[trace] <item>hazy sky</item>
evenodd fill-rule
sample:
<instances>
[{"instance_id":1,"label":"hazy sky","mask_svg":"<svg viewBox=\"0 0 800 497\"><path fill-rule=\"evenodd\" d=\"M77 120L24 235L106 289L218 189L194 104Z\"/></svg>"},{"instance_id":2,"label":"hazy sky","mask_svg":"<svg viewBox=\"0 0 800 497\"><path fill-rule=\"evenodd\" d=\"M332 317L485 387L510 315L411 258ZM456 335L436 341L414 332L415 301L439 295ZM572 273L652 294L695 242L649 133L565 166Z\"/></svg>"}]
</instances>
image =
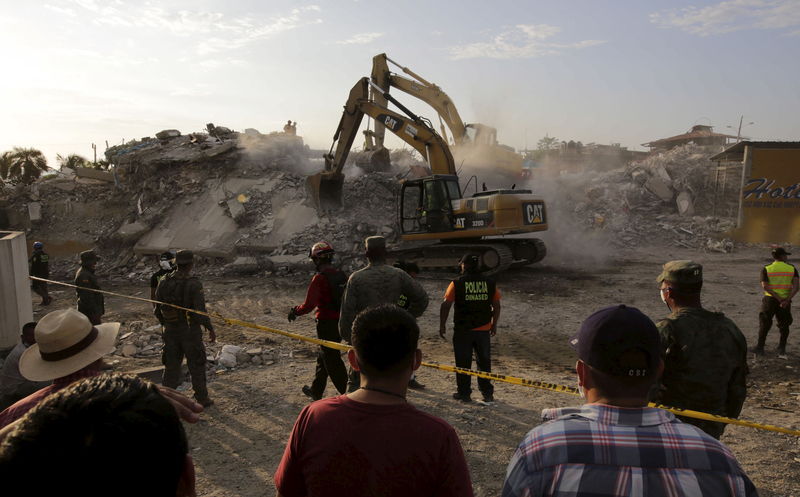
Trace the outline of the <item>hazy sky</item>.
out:
<instances>
[{"instance_id":1,"label":"hazy sky","mask_svg":"<svg viewBox=\"0 0 800 497\"><path fill-rule=\"evenodd\" d=\"M91 142L104 146L174 127L185 133L202 130L208 121L240 130L251 126L265 132L279 130L287 119L298 120L298 132L312 148L328 148L349 89L359 77L369 75L372 56L382 51L444 89L453 98L464 120L497 126L499 141L520 149L545 136L640 148L639 143L684 132L696 123L713 125L724 133L744 115L743 135L757 139L800 140L800 0L660 1L621 0L549 1L286 1L282 0L213 2L204 0L147 2L84 0L19 1L0 0L0 105L0 151L19 145L41 148L52 159L56 153L91 155ZM398 99L424 116L435 119L432 109L398 92Z\"/></svg>"}]
</instances>

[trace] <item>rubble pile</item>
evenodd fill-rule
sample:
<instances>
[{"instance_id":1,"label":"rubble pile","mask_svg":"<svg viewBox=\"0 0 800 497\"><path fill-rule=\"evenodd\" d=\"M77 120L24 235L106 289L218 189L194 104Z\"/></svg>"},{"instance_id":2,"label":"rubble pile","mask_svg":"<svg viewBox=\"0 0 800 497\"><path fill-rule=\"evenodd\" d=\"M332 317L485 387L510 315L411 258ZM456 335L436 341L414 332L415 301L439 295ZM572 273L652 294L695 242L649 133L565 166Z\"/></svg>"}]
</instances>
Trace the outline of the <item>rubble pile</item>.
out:
<instances>
[{"instance_id":1,"label":"rubble pile","mask_svg":"<svg viewBox=\"0 0 800 497\"><path fill-rule=\"evenodd\" d=\"M306 176L323 169L322 158L312 158L301 137L286 133L262 134L252 128L240 133L209 123L207 131L183 135L177 130L164 130L152 136L108 148L105 154L111 171L92 170L78 174L68 170L53 178L43 179L31 185L5 190L0 201L0 219L14 228L27 230L30 238L42 239L52 250L52 272L55 277L68 278L74 270L76 252L94 247L102 254L98 269L112 279L146 279L152 271L153 256L169 249L191 248L196 254L196 268L204 274L233 275L272 272L282 273L311 268L307 258L308 249L315 241L328 240L335 245L341 260L348 264L362 251L361 243L367 235L382 234L395 240L395 201L399 187L394 173L363 174L353 167L345 169L344 209L332 214L319 216L306 188ZM405 163L417 161L407 150L394 155ZM134 344L140 354L147 345Z\"/></svg>"},{"instance_id":2,"label":"rubble pile","mask_svg":"<svg viewBox=\"0 0 800 497\"><path fill-rule=\"evenodd\" d=\"M282 361L292 361L297 357L311 358L315 352L314 347L310 345L301 345L294 343L278 343L269 338L262 337L253 342L236 345L232 344L210 343L206 345L207 367L209 373L213 374L232 369L237 369L260 366L267 367ZM162 329L159 325L148 326L142 321L133 321L125 324L125 331L121 333L115 350L112 355L122 358L149 358L160 355L163 349ZM111 362L117 363L122 359L117 359Z\"/></svg>"},{"instance_id":3,"label":"rubble pile","mask_svg":"<svg viewBox=\"0 0 800 497\"><path fill-rule=\"evenodd\" d=\"M555 180L554 190L560 194L559 200L550 200L551 205L556 202L571 208L570 215L578 224L589 229L610 231L610 241L620 246L667 243L671 245L727 252L733 249L732 242L716 240L735 227L735 219L729 216L731 204L737 201L737 188L721 189L715 182L715 165L707 159L715 152L695 145L686 145L609 172L589 172L562 176Z\"/></svg>"}]
</instances>

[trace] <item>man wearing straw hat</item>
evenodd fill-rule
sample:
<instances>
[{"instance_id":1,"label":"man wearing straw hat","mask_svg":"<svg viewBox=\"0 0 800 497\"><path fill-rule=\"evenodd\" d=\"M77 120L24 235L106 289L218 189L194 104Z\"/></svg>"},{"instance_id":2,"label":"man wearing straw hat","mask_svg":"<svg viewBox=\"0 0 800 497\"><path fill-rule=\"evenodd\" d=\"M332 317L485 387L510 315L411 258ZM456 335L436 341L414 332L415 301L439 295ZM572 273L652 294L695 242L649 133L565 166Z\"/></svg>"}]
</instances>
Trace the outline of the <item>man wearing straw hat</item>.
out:
<instances>
[{"instance_id":1,"label":"man wearing straw hat","mask_svg":"<svg viewBox=\"0 0 800 497\"><path fill-rule=\"evenodd\" d=\"M80 379L98 375L101 371L103 356L113 353L120 323L106 323L93 325L85 314L70 308L47 313L37 324L34 332L36 343L30 346L22 355L19 362L19 372L27 379L33 381L46 381L53 380L53 384L42 389L17 402L0 413L0 428L4 427L22 416L47 396Z\"/></svg>"}]
</instances>

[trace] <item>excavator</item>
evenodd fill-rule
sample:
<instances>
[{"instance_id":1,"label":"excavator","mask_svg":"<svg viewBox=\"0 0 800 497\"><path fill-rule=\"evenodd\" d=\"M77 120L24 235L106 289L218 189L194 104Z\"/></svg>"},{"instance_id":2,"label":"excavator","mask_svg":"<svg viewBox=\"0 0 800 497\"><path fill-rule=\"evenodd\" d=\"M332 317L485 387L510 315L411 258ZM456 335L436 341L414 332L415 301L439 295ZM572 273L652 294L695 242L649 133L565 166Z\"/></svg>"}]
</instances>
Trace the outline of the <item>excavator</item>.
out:
<instances>
[{"instance_id":1,"label":"excavator","mask_svg":"<svg viewBox=\"0 0 800 497\"><path fill-rule=\"evenodd\" d=\"M373 99L379 105L388 106L387 99L381 96L393 87L421 100L431 106L439 115L441 136L447 141L446 125L452 135L453 141L452 151L456 164L468 170L480 168L510 179L523 179L529 176L529 168L524 167L524 158L511 147L497 143L497 130L493 127L478 123L465 124L452 100L439 86L426 80L410 69L389 58L384 52L373 57L371 80L381 91L375 92ZM365 150L373 152L375 157L371 159L376 169L381 169L377 165L383 158L385 127L382 123L375 121L374 131L367 131ZM390 71L389 62L397 67L410 77L403 76Z\"/></svg>"},{"instance_id":2,"label":"excavator","mask_svg":"<svg viewBox=\"0 0 800 497\"><path fill-rule=\"evenodd\" d=\"M414 262L427 271L451 271L457 259L467 252L479 254L481 261L481 271L485 274L493 274L540 261L546 254L545 244L539 239L510 237L505 236L543 231L548 228L544 201L525 189L477 190L477 178L472 177L468 183L475 179L475 194L465 198L457 175L454 160L446 141L432 129L430 121L415 114L364 76L355 84L350 92L329 153L324 155L325 170L308 178L308 187L320 211L334 211L342 207L343 168L365 114L380 123L422 155L432 171L431 176L406 180L402 183L398 209L398 224L402 241L407 247L390 252L390 258ZM379 94L399 108L405 116L375 102L374 95Z\"/></svg>"}]
</instances>

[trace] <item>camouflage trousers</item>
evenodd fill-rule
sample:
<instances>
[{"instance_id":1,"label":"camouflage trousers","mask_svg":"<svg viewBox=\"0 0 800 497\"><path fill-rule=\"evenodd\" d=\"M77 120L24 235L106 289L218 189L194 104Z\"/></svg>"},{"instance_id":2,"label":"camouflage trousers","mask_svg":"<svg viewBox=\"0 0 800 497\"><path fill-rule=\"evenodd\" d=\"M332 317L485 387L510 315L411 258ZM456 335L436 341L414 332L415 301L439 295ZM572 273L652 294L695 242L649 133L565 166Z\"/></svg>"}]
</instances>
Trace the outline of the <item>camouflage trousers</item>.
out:
<instances>
[{"instance_id":1,"label":"camouflage trousers","mask_svg":"<svg viewBox=\"0 0 800 497\"><path fill-rule=\"evenodd\" d=\"M162 381L163 385L172 388L176 388L182 383L181 368L184 356L186 359L196 399L203 400L208 399L208 392L206 384L206 353L202 339L202 330L199 325L193 326L182 324L177 325L167 323L163 334L164 346L162 354L162 361L165 367Z\"/></svg>"}]
</instances>

